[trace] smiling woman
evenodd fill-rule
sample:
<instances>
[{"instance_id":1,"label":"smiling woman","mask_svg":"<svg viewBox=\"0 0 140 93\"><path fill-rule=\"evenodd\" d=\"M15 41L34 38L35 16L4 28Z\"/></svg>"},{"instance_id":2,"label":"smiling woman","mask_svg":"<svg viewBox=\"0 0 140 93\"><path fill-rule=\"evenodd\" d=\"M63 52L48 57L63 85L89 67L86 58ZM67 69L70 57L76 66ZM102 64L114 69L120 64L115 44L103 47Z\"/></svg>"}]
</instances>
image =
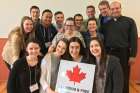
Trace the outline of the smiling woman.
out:
<instances>
[{"instance_id":1,"label":"smiling woman","mask_svg":"<svg viewBox=\"0 0 140 93\"><path fill-rule=\"evenodd\" d=\"M110 55L106 55L103 43L102 42L99 38L95 37L96 38L92 38L90 42L90 53L89 60L91 64L96 64L95 74L94 85L96 87L93 87L93 91L96 93L123 93L123 74L121 66L119 62L119 59L117 57Z\"/></svg>"},{"instance_id":2,"label":"smiling woman","mask_svg":"<svg viewBox=\"0 0 140 93\"><path fill-rule=\"evenodd\" d=\"M40 88L41 93L57 93L55 92L54 92L57 78L58 70L61 58L62 60L66 54L67 49L68 45L68 43L67 39L63 38L64 39L61 39L57 42L56 47L54 51L55 52L49 53L47 53L43 59L42 61L41 68L41 79L40 77L41 90Z\"/></svg>"},{"instance_id":3,"label":"smiling woman","mask_svg":"<svg viewBox=\"0 0 140 93\"><path fill-rule=\"evenodd\" d=\"M41 70L40 66L42 57L40 55L40 48L39 44L36 40L32 39L27 42L26 50L27 54L26 56L21 58L17 60L13 66L13 67L10 73L8 80L7 89L7 93L39 93L40 84L39 83L40 78Z\"/></svg>"}]
</instances>

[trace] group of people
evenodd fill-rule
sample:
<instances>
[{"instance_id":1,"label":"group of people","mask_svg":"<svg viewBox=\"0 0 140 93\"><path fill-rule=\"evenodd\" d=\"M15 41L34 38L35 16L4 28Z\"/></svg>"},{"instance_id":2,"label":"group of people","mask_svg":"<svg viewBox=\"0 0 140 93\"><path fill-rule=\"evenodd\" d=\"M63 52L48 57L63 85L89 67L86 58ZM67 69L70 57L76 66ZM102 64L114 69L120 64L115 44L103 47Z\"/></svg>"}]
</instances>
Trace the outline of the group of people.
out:
<instances>
[{"instance_id":1,"label":"group of people","mask_svg":"<svg viewBox=\"0 0 140 93\"><path fill-rule=\"evenodd\" d=\"M96 65L94 81L93 86L93 93L129 93L129 70L132 64L134 64L135 59L137 52L137 39L138 37L137 32L137 28L135 22L132 18L121 15L121 6L120 2L115 1L110 4L105 0L99 2L98 7L100 11L99 19L95 18L95 7L91 5L87 6L86 11L88 18L84 20L82 15L79 13L75 14L74 17L69 17L64 21L64 13L61 11L56 11L54 15L56 23L53 24L52 21L53 14L51 10L47 9L43 11L40 20L40 9L36 6L31 6L30 11L31 17L27 16L24 16L21 21L21 25L19 27L15 27L10 33L7 41L3 49L2 55L3 59L10 71L7 87L7 92L10 93L57 93L55 89L60 61L61 59L70 60L76 62L81 62L93 65Z\"/></svg>"}]
</instances>

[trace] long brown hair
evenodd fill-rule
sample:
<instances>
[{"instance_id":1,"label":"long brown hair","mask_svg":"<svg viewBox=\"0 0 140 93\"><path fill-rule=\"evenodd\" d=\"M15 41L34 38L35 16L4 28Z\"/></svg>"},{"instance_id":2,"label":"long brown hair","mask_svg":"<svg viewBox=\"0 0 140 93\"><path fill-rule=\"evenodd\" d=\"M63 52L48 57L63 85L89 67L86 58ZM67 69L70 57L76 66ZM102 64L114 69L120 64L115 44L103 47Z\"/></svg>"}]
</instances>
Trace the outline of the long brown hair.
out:
<instances>
[{"instance_id":1,"label":"long brown hair","mask_svg":"<svg viewBox=\"0 0 140 93\"><path fill-rule=\"evenodd\" d=\"M90 42L90 44L92 40L93 41L94 40L98 42L101 48L101 52L100 65L99 64L100 68L99 77L103 78L104 77L104 73L106 70L106 65L107 57L103 43L104 42L100 41L102 40L96 37L95 37L93 38L92 38ZM96 65L96 60L94 55L91 54L91 51L90 54L90 62L95 62Z\"/></svg>"},{"instance_id":2,"label":"long brown hair","mask_svg":"<svg viewBox=\"0 0 140 93\"><path fill-rule=\"evenodd\" d=\"M35 38L35 28L33 24L33 27L32 31L27 34L27 32L26 34L23 26L23 25L26 20L31 20L32 22L33 23L32 19L28 16L23 16L22 21L21 19L20 32L22 34L23 40L23 44L25 48L26 41L31 38Z\"/></svg>"}]
</instances>

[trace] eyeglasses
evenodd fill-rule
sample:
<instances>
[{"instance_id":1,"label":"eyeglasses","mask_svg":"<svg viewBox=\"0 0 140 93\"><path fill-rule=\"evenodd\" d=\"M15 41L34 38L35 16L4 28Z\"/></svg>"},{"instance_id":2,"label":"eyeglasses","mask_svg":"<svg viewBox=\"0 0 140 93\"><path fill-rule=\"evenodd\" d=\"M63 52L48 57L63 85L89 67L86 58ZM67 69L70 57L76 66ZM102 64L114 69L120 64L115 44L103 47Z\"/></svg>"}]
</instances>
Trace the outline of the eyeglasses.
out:
<instances>
[{"instance_id":1,"label":"eyeglasses","mask_svg":"<svg viewBox=\"0 0 140 93\"><path fill-rule=\"evenodd\" d=\"M75 25L67 25L65 24L66 27L73 27Z\"/></svg>"},{"instance_id":2,"label":"eyeglasses","mask_svg":"<svg viewBox=\"0 0 140 93\"><path fill-rule=\"evenodd\" d=\"M75 19L75 21L83 21L83 19Z\"/></svg>"}]
</instances>

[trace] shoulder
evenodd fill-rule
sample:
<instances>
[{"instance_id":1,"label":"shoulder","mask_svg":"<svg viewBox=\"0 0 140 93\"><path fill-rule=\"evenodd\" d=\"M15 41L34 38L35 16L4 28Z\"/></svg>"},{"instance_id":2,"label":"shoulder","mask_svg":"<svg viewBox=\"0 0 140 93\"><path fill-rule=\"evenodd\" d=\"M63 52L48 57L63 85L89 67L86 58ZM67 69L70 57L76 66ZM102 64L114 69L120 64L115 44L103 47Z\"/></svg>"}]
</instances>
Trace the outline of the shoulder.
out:
<instances>
[{"instance_id":1,"label":"shoulder","mask_svg":"<svg viewBox=\"0 0 140 93\"><path fill-rule=\"evenodd\" d=\"M42 60L41 63L42 67L44 64L44 66L49 64L51 61L51 59L52 53L47 53Z\"/></svg>"},{"instance_id":2,"label":"shoulder","mask_svg":"<svg viewBox=\"0 0 140 93\"><path fill-rule=\"evenodd\" d=\"M130 17L125 16L121 16L121 19L126 20L129 22L134 22L134 19Z\"/></svg>"},{"instance_id":3,"label":"shoulder","mask_svg":"<svg viewBox=\"0 0 140 93\"><path fill-rule=\"evenodd\" d=\"M64 33L63 32L59 32L55 35L58 36L62 35L63 37Z\"/></svg>"},{"instance_id":4,"label":"shoulder","mask_svg":"<svg viewBox=\"0 0 140 93\"><path fill-rule=\"evenodd\" d=\"M76 31L75 32L75 36L77 37L81 37L82 36L80 32Z\"/></svg>"},{"instance_id":5,"label":"shoulder","mask_svg":"<svg viewBox=\"0 0 140 93\"><path fill-rule=\"evenodd\" d=\"M25 66L26 62L26 57L23 57L15 61L14 66L16 68L23 68L21 67Z\"/></svg>"},{"instance_id":6,"label":"shoulder","mask_svg":"<svg viewBox=\"0 0 140 93\"><path fill-rule=\"evenodd\" d=\"M43 60L47 62L49 61L52 55L52 53L48 53L44 56Z\"/></svg>"},{"instance_id":7,"label":"shoulder","mask_svg":"<svg viewBox=\"0 0 140 93\"><path fill-rule=\"evenodd\" d=\"M57 31L55 26L52 24L48 27L54 31Z\"/></svg>"}]
</instances>

